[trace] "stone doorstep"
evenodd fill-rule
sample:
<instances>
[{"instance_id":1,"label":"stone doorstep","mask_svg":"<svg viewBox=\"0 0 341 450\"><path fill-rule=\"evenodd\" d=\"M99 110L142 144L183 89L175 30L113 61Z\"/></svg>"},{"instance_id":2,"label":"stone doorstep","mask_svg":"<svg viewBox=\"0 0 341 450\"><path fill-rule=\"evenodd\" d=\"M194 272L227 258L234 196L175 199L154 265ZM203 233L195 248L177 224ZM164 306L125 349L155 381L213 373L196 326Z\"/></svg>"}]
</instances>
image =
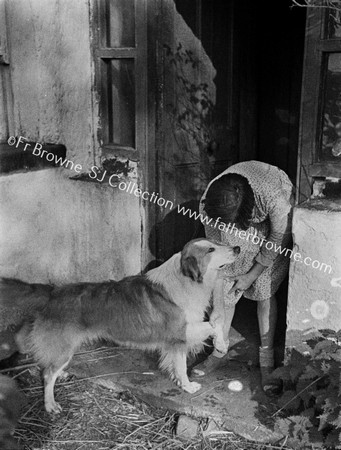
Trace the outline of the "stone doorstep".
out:
<instances>
[{"instance_id":1,"label":"stone doorstep","mask_svg":"<svg viewBox=\"0 0 341 450\"><path fill-rule=\"evenodd\" d=\"M193 395L184 392L179 388L164 374L160 373L157 366L157 356L139 351L113 347L106 358L95 361L95 355L76 355L67 371L79 378L87 378L116 392L129 390L141 400L155 407L166 409L199 418L208 418L215 421L220 430L230 431L251 441L262 443L274 443L280 441L284 436L274 432L258 420L259 413L259 406L272 412L269 400L261 390L259 382L259 371L255 369L248 369L246 364L236 360L230 361L227 367L221 369L200 382L203 388ZM234 392L229 389L229 381L239 380L243 387L240 392Z\"/></svg>"}]
</instances>

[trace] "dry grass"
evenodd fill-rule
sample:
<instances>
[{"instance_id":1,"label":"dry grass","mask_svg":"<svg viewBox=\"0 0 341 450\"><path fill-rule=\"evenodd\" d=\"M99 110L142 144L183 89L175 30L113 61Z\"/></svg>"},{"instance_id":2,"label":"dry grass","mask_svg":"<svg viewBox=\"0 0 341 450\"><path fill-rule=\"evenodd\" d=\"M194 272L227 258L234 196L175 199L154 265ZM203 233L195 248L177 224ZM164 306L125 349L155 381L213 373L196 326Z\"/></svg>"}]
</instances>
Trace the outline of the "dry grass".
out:
<instances>
[{"instance_id":1,"label":"dry grass","mask_svg":"<svg viewBox=\"0 0 341 450\"><path fill-rule=\"evenodd\" d=\"M43 390L38 368L28 360L7 371L9 375L17 379L18 384L25 393L28 401L24 409L15 434L23 450L97 450L124 449L128 450L139 449L196 450L205 449L248 450L284 449L285 447L250 443L231 433L227 432L216 437L204 438L202 434L197 438L191 441L182 441L174 435L177 418L176 413L155 408L140 401L129 392L117 394L105 387L86 379L81 380L73 378L58 383L55 389L56 397L63 408L61 415L53 417L45 412L43 402ZM207 421L203 419L200 423L200 427L204 431Z\"/></svg>"}]
</instances>

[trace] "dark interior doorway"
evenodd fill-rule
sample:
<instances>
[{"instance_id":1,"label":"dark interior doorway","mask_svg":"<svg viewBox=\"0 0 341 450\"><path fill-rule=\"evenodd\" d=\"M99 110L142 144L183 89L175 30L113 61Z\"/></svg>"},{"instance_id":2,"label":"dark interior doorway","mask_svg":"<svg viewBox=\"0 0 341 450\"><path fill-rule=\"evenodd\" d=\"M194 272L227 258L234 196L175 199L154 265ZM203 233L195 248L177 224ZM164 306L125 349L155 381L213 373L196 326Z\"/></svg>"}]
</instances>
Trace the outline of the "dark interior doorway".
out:
<instances>
[{"instance_id":1,"label":"dark interior doorway","mask_svg":"<svg viewBox=\"0 0 341 450\"><path fill-rule=\"evenodd\" d=\"M259 2L252 0L175 0L177 9L199 39L217 71L215 80L216 88L216 101L214 122L216 140L219 146L215 151L215 162L211 176L212 178L229 166L240 161L255 159L278 166L288 174L295 185L296 179L301 89L303 66L306 10L302 8L291 8L291 0L263 0ZM249 337L258 335L255 302L243 299L238 303L232 327L255 347L259 344L258 339ZM277 294L279 312L276 341L276 349L277 363L282 360L284 348L286 316L287 282L284 282Z\"/></svg>"},{"instance_id":2,"label":"dark interior doorway","mask_svg":"<svg viewBox=\"0 0 341 450\"><path fill-rule=\"evenodd\" d=\"M231 164L244 160L256 159L276 165L288 173L294 183L296 178L301 86L303 63L305 24L305 8L291 8L291 0L265 0L258 2L251 0L176 0L176 8L202 42L206 52L211 59L217 71L216 82L217 95L214 121L216 138L218 145L215 155L216 161L212 177Z\"/></svg>"}]
</instances>

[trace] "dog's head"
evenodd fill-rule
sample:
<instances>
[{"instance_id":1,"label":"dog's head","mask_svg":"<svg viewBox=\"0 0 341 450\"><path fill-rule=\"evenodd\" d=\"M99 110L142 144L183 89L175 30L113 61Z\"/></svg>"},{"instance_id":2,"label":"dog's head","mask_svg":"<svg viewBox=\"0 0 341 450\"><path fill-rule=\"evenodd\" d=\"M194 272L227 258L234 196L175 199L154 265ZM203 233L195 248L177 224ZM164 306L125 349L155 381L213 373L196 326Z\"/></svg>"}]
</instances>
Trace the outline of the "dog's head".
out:
<instances>
[{"instance_id":1,"label":"dog's head","mask_svg":"<svg viewBox=\"0 0 341 450\"><path fill-rule=\"evenodd\" d=\"M186 244L181 253L181 270L184 275L199 283L203 281L203 277L208 270L220 270L224 265L233 263L240 252L240 247L231 247L224 245L216 244L218 243L205 239L201 238L190 241Z\"/></svg>"}]
</instances>

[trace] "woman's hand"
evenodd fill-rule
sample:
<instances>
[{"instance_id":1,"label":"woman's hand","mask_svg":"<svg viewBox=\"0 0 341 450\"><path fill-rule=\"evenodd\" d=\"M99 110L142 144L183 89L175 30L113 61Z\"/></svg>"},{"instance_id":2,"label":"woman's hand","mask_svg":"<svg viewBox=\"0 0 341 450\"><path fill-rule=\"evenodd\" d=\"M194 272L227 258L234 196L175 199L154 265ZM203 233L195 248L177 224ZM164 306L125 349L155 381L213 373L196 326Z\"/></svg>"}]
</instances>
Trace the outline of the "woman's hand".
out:
<instances>
[{"instance_id":1,"label":"woman's hand","mask_svg":"<svg viewBox=\"0 0 341 450\"><path fill-rule=\"evenodd\" d=\"M237 291L243 291L248 289L260 275L265 269L266 267L257 262L256 262L249 272L245 274L229 277L225 278L229 281L235 281L235 283L228 293L228 294L233 293Z\"/></svg>"},{"instance_id":2,"label":"woman's hand","mask_svg":"<svg viewBox=\"0 0 341 450\"><path fill-rule=\"evenodd\" d=\"M245 274L227 278L228 281L235 281L235 283L228 293L229 294L233 293L237 291L244 291L246 290L252 285L256 278L249 272Z\"/></svg>"}]
</instances>

